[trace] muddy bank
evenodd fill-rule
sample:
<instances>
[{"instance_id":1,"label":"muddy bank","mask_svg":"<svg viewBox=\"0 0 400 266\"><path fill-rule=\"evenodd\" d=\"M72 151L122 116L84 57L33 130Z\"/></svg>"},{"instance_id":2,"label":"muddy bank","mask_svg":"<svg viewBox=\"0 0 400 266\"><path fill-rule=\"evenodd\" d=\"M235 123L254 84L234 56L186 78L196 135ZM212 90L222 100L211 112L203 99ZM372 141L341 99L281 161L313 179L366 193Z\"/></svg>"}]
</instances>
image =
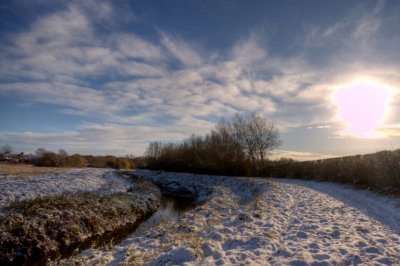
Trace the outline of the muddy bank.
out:
<instances>
[{"instance_id":1,"label":"muddy bank","mask_svg":"<svg viewBox=\"0 0 400 266\"><path fill-rule=\"evenodd\" d=\"M0 265L41 265L52 259L67 257L80 250L110 242L117 241L128 233L133 231L139 224L153 214L159 208L161 197L160 190L149 182L143 181L135 184L127 193L117 193L106 195L99 195L91 192L79 193L67 193L57 196L42 197L32 200L22 201L3 209L0 215Z\"/></svg>"}]
</instances>

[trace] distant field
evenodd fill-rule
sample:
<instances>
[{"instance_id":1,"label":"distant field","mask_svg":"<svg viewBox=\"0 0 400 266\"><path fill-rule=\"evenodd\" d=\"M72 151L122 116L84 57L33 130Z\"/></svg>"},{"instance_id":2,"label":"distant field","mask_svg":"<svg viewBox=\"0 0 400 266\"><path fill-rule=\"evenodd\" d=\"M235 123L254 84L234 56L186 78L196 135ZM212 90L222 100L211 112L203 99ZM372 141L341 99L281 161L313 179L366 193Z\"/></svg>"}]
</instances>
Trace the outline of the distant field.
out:
<instances>
[{"instance_id":1,"label":"distant field","mask_svg":"<svg viewBox=\"0 0 400 266\"><path fill-rule=\"evenodd\" d=\"M24 175L33 176L45 173L57 173L66 171L70 168L50 167L36 167L32 165L20 164L8 164L0 163L0 174L13 175Z\"/></svg>"}]
</instances>

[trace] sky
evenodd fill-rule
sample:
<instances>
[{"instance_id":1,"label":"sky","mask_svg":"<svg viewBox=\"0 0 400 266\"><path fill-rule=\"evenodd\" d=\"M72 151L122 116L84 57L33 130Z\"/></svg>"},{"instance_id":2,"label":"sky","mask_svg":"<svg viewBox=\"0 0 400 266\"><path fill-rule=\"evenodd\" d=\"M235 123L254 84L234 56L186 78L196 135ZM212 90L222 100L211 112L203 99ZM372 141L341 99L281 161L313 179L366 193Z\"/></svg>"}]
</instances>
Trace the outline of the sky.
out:
<instances>
[{"instance_id":1,"label":"sky","mask_svg":"<svg viewBox=\"0 0 400 266\"><path fill-rule=\"evenodd\" d=\"M0 146L11 145L15 152L33 153L38 147L56 151L61 148L70 153L93 154L142 155L150 141L181 141L192 134L201 135L208 133L221 118L230 118L236 113L255 113L274 123L279 130L283 144L271 155L275 158L289 157L301 160L368 153L400 148L400 1L353 0L331 1L310 0L302 1L222 1L218 0L120 1L2 0L0 6Z\"/></svg>"}]
</instances>

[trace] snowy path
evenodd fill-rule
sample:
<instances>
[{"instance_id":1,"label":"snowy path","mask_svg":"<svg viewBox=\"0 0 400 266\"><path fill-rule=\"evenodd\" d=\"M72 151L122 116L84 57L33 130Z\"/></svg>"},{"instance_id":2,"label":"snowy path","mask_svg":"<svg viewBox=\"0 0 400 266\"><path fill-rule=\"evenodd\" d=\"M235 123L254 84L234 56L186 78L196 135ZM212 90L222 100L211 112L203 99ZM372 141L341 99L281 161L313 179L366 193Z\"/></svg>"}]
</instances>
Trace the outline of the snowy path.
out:
<instances>
[{"instance_id":1,"label":"snowy path","mask_svg":"<svg viewBox=\"0 0 400 266\"><path fill-rule=\"evenodd\" d=\"M270 264L286 264L305 265L313 263L320 265L349 265L366 264L399 265L400 259L399 214L400 206L391 209L390 201L384 198L365 191L359 191L345 188L332 184L292 180L285 180L279 183L291 198L290 218L277 250L270 260Z\"/></svg>"},{"instance_id":2,"label":"snowy path","mask_svg":"<svg viewBox=\"0 0 400 266\"><path fill-rule=\"evenodd\" d=\"M180 217L175 221L169 221L149 230L136 232L118 245L107 249L94 249L83 252L78 256L59 263L67 265L73 263L109 265L129 265L133 264L168 265L303 265L400 265L400 237L399 232L400 200L387 198L367 191L357 190L338 185L328 183L281 179L275 180L263 179L204 176L185 174L161 173L142 171L141 175L151 180L163 180L167 182L178 182L184 187L195 187L197 183L214 188L208 201Z\"/></svg>"}]
</instances>

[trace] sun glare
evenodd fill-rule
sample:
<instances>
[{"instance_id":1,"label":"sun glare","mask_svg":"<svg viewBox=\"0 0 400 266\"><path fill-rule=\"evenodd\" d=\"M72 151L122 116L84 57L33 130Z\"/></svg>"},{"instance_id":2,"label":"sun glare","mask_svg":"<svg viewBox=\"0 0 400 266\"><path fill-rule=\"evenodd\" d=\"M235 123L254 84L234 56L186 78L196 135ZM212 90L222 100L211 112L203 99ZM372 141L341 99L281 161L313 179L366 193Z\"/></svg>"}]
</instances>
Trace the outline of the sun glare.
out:
<instances>
[{"instance_id":1,"label":"sun glare","mask_svg":"<svg viewBox=\"0 0 400 266\"><path fill-rule=\"evenodd\" d=\"M388 113L388 105L390 97L390 91L388 88L372 83L364 81L359 81L352 84L337 89L334 95L334 101L338 108L338 114L340 118L346 125L346 133L358 137L363 138L378 137L376 130L377 126L383 122Z\"/></svg>"}]
</instances>

